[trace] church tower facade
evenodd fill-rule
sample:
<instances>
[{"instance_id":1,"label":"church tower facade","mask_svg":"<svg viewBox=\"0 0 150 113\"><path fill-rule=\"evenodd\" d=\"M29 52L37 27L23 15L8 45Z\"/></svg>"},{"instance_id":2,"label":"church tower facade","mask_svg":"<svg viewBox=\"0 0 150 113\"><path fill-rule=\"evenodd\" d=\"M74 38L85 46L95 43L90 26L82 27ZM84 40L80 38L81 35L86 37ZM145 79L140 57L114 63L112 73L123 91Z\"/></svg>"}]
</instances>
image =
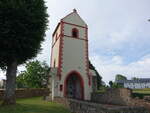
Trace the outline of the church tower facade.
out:
<instances>
[{"instance_id":1,"label":"church tower facade","mask_svg":"<svg viewBox=\"0 0 150 113\"><path fill-rule=\"evenodd\" d=\"M76 99L90 100L90 98L92 90L92 77L90 76L89 69L88 45L88 28L87 24L83 21L75 9L74 9L72 13L61 19L55 30L53 34L52 40L51 61L51 67L56 69L56 73L53 75L52 80L52 98L59 97L75 98Z\"/></svg>"}]
</instances>

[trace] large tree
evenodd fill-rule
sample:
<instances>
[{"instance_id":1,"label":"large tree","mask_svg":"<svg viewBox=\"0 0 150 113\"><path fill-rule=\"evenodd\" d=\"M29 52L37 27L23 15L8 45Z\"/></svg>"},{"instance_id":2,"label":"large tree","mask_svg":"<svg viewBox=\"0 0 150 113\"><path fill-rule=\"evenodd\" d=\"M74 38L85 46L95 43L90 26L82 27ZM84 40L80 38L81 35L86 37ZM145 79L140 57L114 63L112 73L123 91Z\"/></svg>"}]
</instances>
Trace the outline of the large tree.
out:
<instances>
[{"instance_id":1,"label":"large tree","mask_svg":"<svg viewBox=\"0 0 150 113\"><path fill-rule=\"evenodd\" d=\"M44 0L1 0L0 3L0 68L5 69L6 69L6 79L7 77L6 84L6 89L4 98L3 105L11 104L15 104L16 100L15 99L15 87L16 73L17 67L18 65L23 63L29 59L35 58L37 54L41 49L41 42L44 41L45 32L47 28L48 19L47 8L45 4Z\"/></svg>"}]
</instances>

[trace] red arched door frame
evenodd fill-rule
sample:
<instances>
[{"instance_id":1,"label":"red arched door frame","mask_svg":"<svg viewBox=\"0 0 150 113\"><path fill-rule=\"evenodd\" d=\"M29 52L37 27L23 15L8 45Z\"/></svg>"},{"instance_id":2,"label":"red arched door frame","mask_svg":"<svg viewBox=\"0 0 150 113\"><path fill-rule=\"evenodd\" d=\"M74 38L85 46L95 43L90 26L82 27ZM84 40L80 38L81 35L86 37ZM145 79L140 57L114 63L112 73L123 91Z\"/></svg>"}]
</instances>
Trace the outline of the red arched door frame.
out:
<instances>
[{"instance_id":1,"label":"red arched door frame","mask_svg":"<svg viewBox=\"0 0 150 113\"><path fill-rule=\"evenodd\" d=\"M84 100L84 82L82 76L80 75L81 74L76 71L70 71L72 72L68 73L64 82L64 95L66 98L67 94L67 83L68 79L73 75L71 74L74 74L79 78L81 87L81 99Z\"/></svg>"}]
</instances>

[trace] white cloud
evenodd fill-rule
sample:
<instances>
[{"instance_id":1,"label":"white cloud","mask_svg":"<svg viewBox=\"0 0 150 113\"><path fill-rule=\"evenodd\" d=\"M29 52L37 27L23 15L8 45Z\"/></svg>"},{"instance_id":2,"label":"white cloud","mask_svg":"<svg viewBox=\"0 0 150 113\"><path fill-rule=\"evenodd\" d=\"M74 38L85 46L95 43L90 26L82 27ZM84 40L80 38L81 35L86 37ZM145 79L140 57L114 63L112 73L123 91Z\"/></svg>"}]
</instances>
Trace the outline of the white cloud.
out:
<instances>
[{"instance_id":1,"label":"white cloud","mask_svg":"<svg viewBox=\"0 0 150 113\"><path fill-rule=\"evenodd\" d=\"M42 45L43 51L38 55L37 59L41 61L45 60L48 64L50 63L51 43L51 35L60 19L72 11L73 8L76 8L81 16L89 26L89 46L91 59L99 71L102 75L105 81L114 80L115 74L119 73L127 75L130 79L131 76L140 76L145 75L142 77L148 77L150 74L149 69L150 65L149 61L150 55L144 55L149 53L150 50L144 48L150 48L144 45L149 45L150 41L150 23L146 22L149 17L149 13L150 7L149 8L150 0L94 0L96 1L89 0L87 3L87 0L62 0L64 1L56 0L46 0L47 2L48 12L50 16L49 19L49 28L46 34L45 41ZM142 54L142 58L140 57L133 62L133 61L128 64L126 62L125 55L123 58L120 54L122 53L133 54L133 56L137 56L134 52L130 53L130 48L133 52L136 48L138 54ZM3 73L0 71L0 78L2 78ZM118 53L118 49L121 50ZM106 55L109 53L110 56ZM121 48L127 49L125 50ZM143 48L142 50L141 52L141 48Z\"/></svg>"},{"instance_id":2,"label":"white cloud","mask_svg":"<svg viewBox=\"0 0 150 113\"><path fill-rule=\"evenodd\" d=\"M149 62L150 56L146 55L144 51L139 51L138 53L146 56L144 56L136 61L128 63L127 65L125 57L119 56L121 54L116 54L116 51L121 50L120 53L128 51L128 49L134 49L141 45L150 42L149 38L150 34L149 29L150 29L150 25L147 21L147 18L149 18L149 0L121 0L107 0L98 0L92 1L82 0L64 0L60 4L60 0L47 0L48 12L50 15L49 21L50 19L49 28L50 28L47 33L46 41L43 45L44 51L43 49L42 54L38 55L37 59L42 60L40 61L46 60L48 64L50 62L51 40L51 35L60 19L69 13L70 13L73 8L76 8L81 16L87 23L89 27L89 45L91 60L95 65L106 82L115 78L115 74L120 73L125 75L129 78L135 76L148 77L150 74L148 67L150 66ZM111 56L101 54L101 52L111 54ZM132 54L136 57L136 54L127 52L128 54ZM126 48L127 50L121 49ZM149 51L147 50L146 54Z\"/></svg>"},{"instance_id":3,"label":"white cloud","mask_svg":"<svg viewBox=\"0 0 150 113\"><path fill-rule=\"evenodd\" d=\"M95 66L103 78L104 81L108 83L108 81L113 80L115 79L115 75L118 74L122 74L128 77L128 79L131 79L131 77L150 78L150 68L149 70L150 64L150 57L145 57L145 56L143 57L139 60L135 62L131 62L131 63L125 65L122 57L118 56L113 56L112 58L108 58L101 56L94 56L90 58L92 62ZM149 56L148 54L147 56Z\"/></svg>"},{"instance_id":4,"label":"white cloud","mask_svg":"<svg viewBox=\"0 0 150 113\"><path fill-rule=\"evenodd\" d=\"M3 79L7 78L6 77L4 72L0 70L0 80Z\"/></svg>"}]
</instances>

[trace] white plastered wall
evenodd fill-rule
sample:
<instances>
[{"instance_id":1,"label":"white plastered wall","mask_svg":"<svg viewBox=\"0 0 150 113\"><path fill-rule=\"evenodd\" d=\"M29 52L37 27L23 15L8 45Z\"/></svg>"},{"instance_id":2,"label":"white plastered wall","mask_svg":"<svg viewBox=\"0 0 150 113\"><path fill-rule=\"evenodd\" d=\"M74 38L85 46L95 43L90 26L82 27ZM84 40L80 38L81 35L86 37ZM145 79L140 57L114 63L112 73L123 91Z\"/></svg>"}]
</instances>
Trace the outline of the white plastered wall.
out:
<instances>
[{"instance_id":1,"label":"white plastered wall","mask_svg":"<svg viewBox=\"0 0 150 113\"><path fill-rule=\"evenodd\" d=\"M78 25L86 27L87 25L82 19L75 11L74 13L73 13L70 15L64 18L63 17L63 21L68 22L66 23L78 24Z\"/></svg>"},{"instance_id":2,"label":"white plastered wall","mask_svg":"<svg viewBox=\"0 0 150 113\"><path fill-rule=\"evenodd\" d=\"M64 23L64 35L67 35L63 37L63 46L62 50L63 54L62 59L62 66L61 79L60 81L57 79L58 77L55 78L55 84L59 85L57 86L59 87L55 89L55 96L58 96L63 97L64 95L64 82L69 72L73 71L77 71L82 76L84 83L84 99L86 100L90 100L91 96L92 88L92 86L89 86L89 81L86 69L86 54L86 45L87 42L85 40L75 39L72 37L71 39L72 32L72 28L77 28L79 32L79 38L84 39L86 39L86 27L87 27L86 23L82 20L78 14L75 12L61 20L67 23L71 23L72 25ZM59 50L59 45L60 43L58 39L56 43L54 41L53 44L55 43L55 47L54 45L53 50L52 64L53 64L55 59L56 66L58 66ZM60 25L58 29L55 34L54 37L56 37L56 33L59 34L61 30L60 29ZM60 91L59 88L60 85L63 85L63 91ZM83 26L84 27L79 27L79 26ZM76 25L73 25L74 24ZM68 36L70 37L67 37Z\"/></svg>"},{"instance_id":3,"label":"white plastered wall","mask_svg":"<svg viewBox=\"0 0 150 113\"><path fill-rule=\"evenodd\" d=\"M59 36L61 32L61 27L59 24L59 28L58 26L57 30L54 35L53 38L52 47L53 45L52 49L51 53L52 51L52 55L51 58L52 56L51 61L51 67L54 67L54 63L55 61L55 66L58 70L59 60L59 51L60 47L59 49L60 45L60 37ZM52 90L52 99L54 99L54 97L60 96L59 93L59 79L57 75L57 72L54 73L56 74L52 76L52 82L51 80ZM58 38L56 41L56 35L57 33L57 38Z\"/></svg>"},{"instance_id":4,"label":"white plastered wall","mask_svg":"<svg viewBox=\"0 0 150 113\"><path fill-rule=\"evenodd\" d=\"M63 49L63 59L62 70L62 74L61 85L62 83L64 87L64 82L69 72L70 73L72 71L76 71L80 73L83 79L84 83L84 99L86 100L90 100L91 92L92 92L92 88L93 87L89 86L89 81L88 76L86 70L86 61L87 63L86 54L86 43L88 43L84 40L79 40L82 39L86 39L86 29L87 25L86 24L78 15L79 14L74 13L62 20L68 23L72 23L70 24L64 24L64 35L66 35L67 36L63 37L64 39L63 44L64 42ZM71 38L72 34L72 30L73 28L77 28L79 32L79 39ZM64 95L63 93L65 92L61 92L60 95L62 96ZM84 27L79 27L79 26L83 26ZM70 25L72 24L76 24L74 25ZM64 91L64 88L63 89Z\"/></svg>"},{"instance_id":5,"label":"white plastered wall","mask_svg":"<svg viewBox=\"0 0 150 113\"><path fill-rule=\"evenodd\" d=\"M90 99L91 87L90 85L89 87L88 81L89 83L88 76L86 73L86 56L85 58L86 52L85 43L87 43L83 40L73 39L72 38L64 37L64 42L63 53L63 57L62 72L62 76L61 85L62 83L64 87L64 82L69 72L70 73L71 71L75 71L79 72L83 79L84 83L84 94L85 100L89 100ZM61 92L61 96L63 96L63 92Z\"/></svg>"},{"instance_id":6,"label":"white plastered wall","mask_svg":"<svg viewBox=\"0 0 150 113\"><path fill-rule=\"evenodd\" d=\"M72 25L68 24L64 24L64 30L65 28L64 33L64 34L68 36L72 36L72 29L74 28L78 29L79 33L79 37L78 38L82 39L86 39L86 31L85 33L86 28L84 28Z\"/></svg>"},{"instance_id":7,"label":"white plastered wall","mask_svg":"<svg viewBox=\"0 0 150 113\"><path fill-rule=\"evenodd\" d=\"M58 67L59 59L59 48L60 44L60 40L59 36L57 42L56 39L56 33L58 37L61 33L61 29L59 28L61 28L60 24L59 26L53 37L53 43L52 41L53 46L52 50L53 48L52 53L52 57L51 55L52 58L51 63L51 67L54 67L54 60L55 62L55 67Z\"/></svg>"},{"instance_id":8,"label":"white plastered wall","mask_svg":"<svg viewBox=\"0 0 150 113\"><path fill-rule=\"evenodd\" d=\"M60 97L59 85L60 83L59 82L59 78L55 75L51 77L52 81L51 79L51 89L52 93L51 97L52 95L52 100L54 100L54 97Z\"/></svg>"}]
</instances>

